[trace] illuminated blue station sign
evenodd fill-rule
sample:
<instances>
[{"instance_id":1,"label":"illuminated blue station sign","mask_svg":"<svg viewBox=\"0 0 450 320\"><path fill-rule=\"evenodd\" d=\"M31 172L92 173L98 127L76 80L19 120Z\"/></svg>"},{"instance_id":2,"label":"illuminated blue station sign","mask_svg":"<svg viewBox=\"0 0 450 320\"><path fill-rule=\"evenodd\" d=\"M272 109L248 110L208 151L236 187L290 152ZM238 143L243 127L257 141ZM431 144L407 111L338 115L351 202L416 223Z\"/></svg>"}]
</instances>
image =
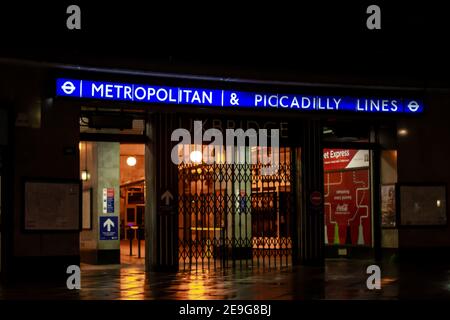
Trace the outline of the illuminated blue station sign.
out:
<instances>
[{"instance_id":1,"label":"illuminated blue station sign","mask_svg":"<svg viewBox=\"0 0 450 320\"><path fill-rule=\"evenodd\" d=\"M138 84L119 83L102 81L79 80L59 78L56 81L56 95L62 97L118 101L140 102L154 104L185 105L207 107L270 109L281 109L299 111L339 111L369 113L423 113L423 102L416 99L351 97L339 96L327 96L292 94L251 92L197 88L190 88L157 86Z\"/></svg>"}]
</instances>

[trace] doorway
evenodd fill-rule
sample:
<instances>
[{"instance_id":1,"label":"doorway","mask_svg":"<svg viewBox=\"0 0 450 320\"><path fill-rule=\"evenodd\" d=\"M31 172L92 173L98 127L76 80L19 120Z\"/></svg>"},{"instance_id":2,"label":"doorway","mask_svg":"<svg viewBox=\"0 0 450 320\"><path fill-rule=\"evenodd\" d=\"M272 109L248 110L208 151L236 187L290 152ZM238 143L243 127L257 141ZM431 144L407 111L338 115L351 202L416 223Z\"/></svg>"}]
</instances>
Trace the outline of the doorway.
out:
<instances>
[{"instance_id":1,"label":"doorway","mask_svg":"<svg viewBox=\"0 0 450 320\"><path fill-rule=\"evenodd\" d=\"M229 163L222 154L215 154L216 161L212 163L202 158L195 145L185 145L179 148L180 157L185 152L185 148L189 149L191 162L178 164L178 248L180 269L212 269L228 267L284 267L292 264L292 218L294 214L293 157L292 148L286 147L275 148L265 147L245 147L245 160L241 163ZM279 161L270 168L258 161L251 161L251 159L260 159L259 154L264 152L268 154L277 152Z\"/></svg>"},{"instance_id":2,"label":"doorway","mask_svg":"<svg viewBox=\"0 0 450 320\"><path fill-rule=\"evenodd\" d=\"M80 250L82 262L90 264L111 264L144 265L145 257L145 235L144 231L146 198L145 193L145 145L141 143L125 143L117 141L80 141L80 175L82 182L83 195L82 199L83 217L83 229L80 234Z\"/></svg>"},{"instance_id":3,"label":"doorway","mask_svg":"<svg viewBox=\"0 0 450 320\"><path fill-rule=\"evenodd\" d=\"M380 161L380 148L381 124L371 121L359 121L330 119L323 125L323 132L324 206L324 239L327 258L351 258L374 259L379 254L381 230L380 225L379 195Z\"/></svg>"},{"instance_id":4,"label":"doorway","mask_svg":"<svg viewBox=\"0 0 450 320\"><path fill-rule=\"evenodd\" d=\"M127 144L121 143L120 148L120 241L121 263L138 264L144 263L145 255L145 237L144 233L146 200L145 193L145 146L142 144Z\"/></svg>"}]
</instances>

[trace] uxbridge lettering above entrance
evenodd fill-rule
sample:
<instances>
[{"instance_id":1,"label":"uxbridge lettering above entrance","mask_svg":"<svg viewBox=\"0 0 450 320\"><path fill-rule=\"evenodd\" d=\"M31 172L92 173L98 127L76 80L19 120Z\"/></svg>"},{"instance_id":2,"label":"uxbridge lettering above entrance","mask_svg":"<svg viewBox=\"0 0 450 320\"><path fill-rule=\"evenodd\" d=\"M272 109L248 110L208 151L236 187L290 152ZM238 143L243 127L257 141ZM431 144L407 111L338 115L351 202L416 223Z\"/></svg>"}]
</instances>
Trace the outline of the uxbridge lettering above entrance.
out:
<instances>
[{"instance_id":1,"label":"uxbridge lettering above entrance","mask_svg":"<svg viewBox=\"0 0 450 320\"><path fill-rule=\"evenodd\" d=\"M171 140L179 143L174 146L171 153L171 159L174 164L187 163L201 163L212 164L216 163L241 164L248 163L255 164L259 163L273 167L279 164L278 152L280 147L279 138L279 129L270 129L270 150L268 143L268 129L259 129L258 132L254 129L226 129L226 136L224 139L222 131L214 128L207 129L203 134L202 121L194 121L194 138L191 137L191 132L183 128L175 129L172 133ZM250 151L260 146L263 151L257 154L252 154ZM266 167L268 174L272 174L270 169ZM208 143L205 149L203 146L206 141Z\"/></svg>"}]
</instances>

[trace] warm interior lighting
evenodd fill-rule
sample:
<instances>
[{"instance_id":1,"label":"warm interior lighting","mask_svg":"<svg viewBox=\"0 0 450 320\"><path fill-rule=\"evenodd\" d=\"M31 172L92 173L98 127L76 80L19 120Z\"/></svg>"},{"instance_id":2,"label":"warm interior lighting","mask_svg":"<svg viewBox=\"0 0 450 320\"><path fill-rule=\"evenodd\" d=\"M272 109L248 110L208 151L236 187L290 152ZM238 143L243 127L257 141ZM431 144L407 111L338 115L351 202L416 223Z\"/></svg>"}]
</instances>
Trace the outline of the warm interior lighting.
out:
<instances>
[{"instance_id":1,"label":"warm interior lighting","mask_svg":"<svg viewBox=\"0 0 450 320\"><path fill-rule=\"evenodd\" d=\"M82 181L86 181L90 179L90 175L88 171L87 170L83 170L81 173L81 179Z\"/></svg>"},{"instance_id":2,"label":"warm interior lighting","mask_svg":"<svg viewBox=\"0 0 450 320\"><path fill-rule=\"evenodd\" d=\"M201 163L202 161L202 152L198 151L192 151L190 154L190 160L194 163Z\"/></svg>"},{"instance_id":3,"label":"warm interior lighting","mask_svg":"<svg viewBox=\"0 0 450 320\"><path fill-rule=\"evenodd\" d=\"M136 165L137 161L135 157L133 156L129 156L126 161L127 165L132 167Z\"/></svg>"},{"instance_id":4,"label":"warm interior lighting","mask_svg":"<svg viewBox=\"0 0 450 320\"><path fill-rule=\"evenodd\" d=\"M398 131L398 135L403 136L409 135L408 134L408 130L406 129L399 129Z\"/></svg>"},{"instance_id":5,"label":"warm interior lighting","mask_svg":"<svg viewBox=\"0 0 450 320\"><path fill-rule=\"evenodd\" d=\"M441 207L441 200L437 200L436 203L437 207Z\"/></svg>"},{"instance_id":6,"label":"warm interior lighting","mask_svg":"<svg viewBox=\"0 0 450 320\"><path fill-rule=\"evenodd\" d=\"M82 181L86 181L90 179L90 175L87 169L87 156L88 158L87 151L87 142L84 141L84 170L81 171L81 179ZM79 142L80 158L81 156L81 152L83 148L83 142Z\"/></svg>"}]
</instances>

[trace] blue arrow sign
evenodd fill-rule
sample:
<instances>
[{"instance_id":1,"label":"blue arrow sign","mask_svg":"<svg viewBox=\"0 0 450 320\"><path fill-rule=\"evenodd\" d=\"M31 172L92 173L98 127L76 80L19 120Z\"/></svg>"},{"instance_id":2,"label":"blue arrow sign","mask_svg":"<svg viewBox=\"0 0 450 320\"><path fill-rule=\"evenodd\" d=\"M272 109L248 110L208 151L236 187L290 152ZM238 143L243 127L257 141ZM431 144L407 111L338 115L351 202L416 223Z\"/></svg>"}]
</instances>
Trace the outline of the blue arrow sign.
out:
<instances>
[{"instance_id":1,"label":"blue arrow sign","mask_svg":"<svg viewBox=\"0 0 450 320\"><path fill-rule=\"evenodd\" d=\"M117 240L119 239L118 230L119 225L118 224L118 217L116 216L101 216L100 219L99 224L100 232L100 240Z\"/></svg>"}]
</instances>

